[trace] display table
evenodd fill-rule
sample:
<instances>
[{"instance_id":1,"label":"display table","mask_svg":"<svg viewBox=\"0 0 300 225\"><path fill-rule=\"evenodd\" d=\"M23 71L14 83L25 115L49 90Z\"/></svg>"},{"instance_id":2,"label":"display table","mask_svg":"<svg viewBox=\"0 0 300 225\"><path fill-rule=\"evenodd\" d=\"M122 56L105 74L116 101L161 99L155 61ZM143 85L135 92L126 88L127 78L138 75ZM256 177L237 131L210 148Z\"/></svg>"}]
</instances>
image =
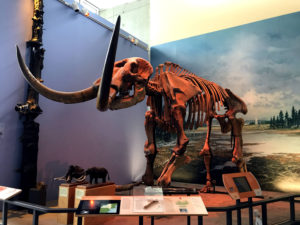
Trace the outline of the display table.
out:
<instances>
[{"instance_id":1,"label":"display table","mask_svg":"<svg viewBox=\"0 0 300 225\"><path fill-rule=\"evenodd\" d=\"M94 195L101 196L110 196L115 194L116 185L112 182L105 182L107 183L94 184L90 184L80 185L76 187L75 192L75 196L74 207L78 207L79 204L81 200L82 199L88 196L96 196ZM85 218L83 222L83 225L96 225L101 224L113 218L106 217L104 218L105 217L99 218L101 217L95 218ZM75 217L73 223L75 225L77 224L77 217Z\"/></svg>"},{"instance_id":2,"label":"display table","mask_svg":"<svg viewBox=\"0 0 300 225\"><path fill-rule=\"evenodd\" d=\"M198 216L198 225L202 224L202 216L208 215L206 208L200 196L84 196L77 210L76 215L78 218L78 225L82 225L82 217L98 217L110 215L119 216L140 216L139 225L143 225L143 216L151 216L151 222L153 225L154 216Z\"/></svg>"}]
</instances>

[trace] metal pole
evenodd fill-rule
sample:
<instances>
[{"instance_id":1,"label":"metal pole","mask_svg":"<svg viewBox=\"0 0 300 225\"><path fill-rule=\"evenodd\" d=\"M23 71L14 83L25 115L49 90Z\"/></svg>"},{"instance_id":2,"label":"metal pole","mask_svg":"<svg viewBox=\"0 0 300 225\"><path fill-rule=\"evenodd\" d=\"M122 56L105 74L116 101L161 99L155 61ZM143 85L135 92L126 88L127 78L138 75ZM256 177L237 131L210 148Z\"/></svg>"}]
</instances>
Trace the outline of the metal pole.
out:
<instances>
[{"instance_id":1,"label":"metal pole","mask_svg":"<svg viewBox=\"0 0 300 225\"><path fill-rule=\"evenodd\" d=\"M202 216L198 216L198 225L203 225L203 217Z\"/></svg>"},{"instance_id":2,"label":"metal pole","mask_svg":"<svg viewBox=\"0 0 300 225\"><path fill-rule=\"evenodd\" d=\"M226 225L232 225L232 210L227 210L226 213Z\"/></svg>"},{"instance_id":3,"label":"metal pole","mask_svg":"<svg viewBox=\"0 0 300 225\"><path fill-rule=\"evenodd\" d=\"M82 225L82 217L80 215L77 220L77 225Z\"/></svg>"},{"instance_id":4,"label":"metal pole","mask_svg":"<svg viewBox=\"0 0 300 225\"><path fill-rule=\"evenodd\" d=\"M191 224L191 220L190 216L187 216L187 225L190 225ZM187 196L190 196L190 194L187 194Z\"/></svg>"},{"instance_id":5,"label":"metal pole","mask_svg":"<svg viewBox=\"0 0 300 225\"><path fill-rule=\"evenodd\" d=\"M293 195L291 198L290 196L290 221L295 221L295 200Z\"/></svg>"},{"instance_id":6,"label":"metal pole","mask_svg":"<svg viewBox=\"0 0 300 225\"><path fill-rule=\"evenodd\" d=\"M35 225L38 225L39 223L39 212L35 210L33 210L33 223L31 224Z\"/></svg>"},{"instance_id":7,"label":"metal pole","mask_svg":"<svg viewBox=\"0 0 300 225\"><path fill-rule=\"evenodd\" d=\"M237 209L237 224L240 225L241 225L241 209ZM236 202L237 207L240 203L240 199L237 199Z\"/></svg>"},{"instance_id":8,"label":"metal pole","mask_svg":"<svg viewBox=\"0 0 300 225\"><path fill-rule=\"evenodd\" d=\"M8 203L4 200L3 199L2 212L2 225L7 225L7 221L8 207Z\"/></svg>"},{"instance_id":9,"label":"metal pole","mask_svg":"<svg viewBox=\"0 0 300 225\"><path fill-rule=\"evenodd\" d=\"M253 209L252 204L253 200L252 202L252 197L250 197L248 198L249 208L249 225L253 225Z\"/></svg>"},{"instance_id":10,"label":"metal pole","mask_svg":"<svg viewBox=\"0 0 300 225\"><path fill-rule=\"evenodd\" d=\"M151 216L151 225L154 225L154 216Z\"/></svg>"},{"instance_id":11,"label":"metal pole","mask_svg":"<svg viewBox=\"0 0 300 225\"><path fill-rule=\"evenodd\" d=\"M139 225L143 225L143 216L139 216Z\"/></svg>"},{"instance_id":12,"label":"metal pole","mask_svg":"<svg viewBox=\"0 0 300 225\"><path fill-rule=\"evenodd\" d=\"M261 205L262 209L262 221L263 225L267 225L267 208L266 203L264 203Z\"/></svg>"}]
</instances>

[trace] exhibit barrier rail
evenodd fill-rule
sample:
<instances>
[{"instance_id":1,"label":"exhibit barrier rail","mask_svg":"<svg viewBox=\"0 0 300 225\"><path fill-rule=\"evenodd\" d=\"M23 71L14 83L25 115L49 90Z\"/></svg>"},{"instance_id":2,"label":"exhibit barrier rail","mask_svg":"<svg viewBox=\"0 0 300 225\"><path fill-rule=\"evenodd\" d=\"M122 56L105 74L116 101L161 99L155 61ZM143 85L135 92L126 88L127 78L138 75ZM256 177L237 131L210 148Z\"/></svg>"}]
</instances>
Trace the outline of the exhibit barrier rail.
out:
<instances>
[{"instance_id":1,"label":"exhibit barrier rail","mask_svg":"<svg viewBox=\"0 0 300 225\"><path fill-rule=\"evenodd\" d=\"M74 213L76 212L76 208L53 208L39 205L26 202L18 201L3 200L2 211L2 225L7 225L8 213L8 206L11 205L12 205L27 209L32 211L33 219L32 224L34 225L38 225L39 223L39 216L44 214L51 213Z\"/></svg>"},{"instance_id":2,"label":"exhibit barrier rail","mask_svg":"<svg viewBox=\"0 0 300 225\"><path fill-rule=\"evenodd\" d=\"M221 207L207 207L208 212L226 212L226 225L232 225L232 215L233 211L237 210L237 224L240 225L242 224L241 215L241 210L247 208L249 209L249 225L253 225L253 207L257 206L261 206L262 214L262 225L268 225L267 214L267 204L283 201L289 202L290 208L290 217L289 221L283 221L282 220L282 224L296 224L295 207L296 198L300 197L300 194L295 195L289 195L270 199L255 201L254 203L250 197L247 202L239 202L238 200L236 205ZM39 225L39 216L44 214L51 213L75 213L77 208L52 208L26 202L18 201L3 200L2 215L2 225L7 225L8 213L8 206L12 205L24 208L32 211L33 216L33 220L32 225ZM201 219L198 219L198 224L201 225L203 224L203 220L201 216ZM143 224L143 218L139 216L139 224ZM151 225L154 225L154 218L155 217L151 216ZM188 219L186 224L190 225L190 219ZM277 222L276 224L280 224L281 222Z\"/></svg>"},{"instance_id":3,"label":"exhibit barrier rail","mask_svg":"<svg viewBox=\"0 0 300 225\"><path fill-rule=\"evenodd\" d=\"M288 195L280 197L267 199L265 200L261 200L253 202L252 198L248 198L248 202L240 202L238 199L236 205L229 206L223 207L207 207L207 211L210 212L225 212L226 214L226 225L232 225L232 212L236 210L237 212L237 224L240 225L242 224L241 213L241 209L243 209L248 208L249 210L248 219L249 217L249 225L253 225L253 207L257 206L261 206L261 217L262 223L263 225L267 225L268 224L267 215L267 204L283 201L285 201L289 202L290 208L290 219L287 221L279 221L275 223L277 224L281 224L281 223L286 225L290 224L292 225L296 221L295 214L295 198L300 197L300 193L296 195Z\"/></svg>"}]
</instances>

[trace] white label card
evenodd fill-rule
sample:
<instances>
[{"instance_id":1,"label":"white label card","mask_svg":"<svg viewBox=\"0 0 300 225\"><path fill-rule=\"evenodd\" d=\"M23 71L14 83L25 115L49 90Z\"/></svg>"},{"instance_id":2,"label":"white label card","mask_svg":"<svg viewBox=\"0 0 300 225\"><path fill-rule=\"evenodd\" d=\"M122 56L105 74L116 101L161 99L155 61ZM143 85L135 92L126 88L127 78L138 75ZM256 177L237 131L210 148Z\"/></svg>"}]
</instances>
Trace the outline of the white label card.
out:
<instances>
[{"instance_id":1,"label":"white label card","mask_svg":"<svg viewBox=\"0 0 300 225\"><path fill-rule=\"evenodd\" d=\"M67 197L68 195L68 188L64 187L59 187L59 196L62 197Z\"/></svg>"},{"instance_id":2,"label":"white label card","mask_svg":"<svg viewBox=\"0 0 300 225\"><path fill-rule=\"evenodd\" d=\"M76 189L75 196L76 199L80 199L80 201L85 194L85 191L80 189Z\"/></svg>"}]
</instances>

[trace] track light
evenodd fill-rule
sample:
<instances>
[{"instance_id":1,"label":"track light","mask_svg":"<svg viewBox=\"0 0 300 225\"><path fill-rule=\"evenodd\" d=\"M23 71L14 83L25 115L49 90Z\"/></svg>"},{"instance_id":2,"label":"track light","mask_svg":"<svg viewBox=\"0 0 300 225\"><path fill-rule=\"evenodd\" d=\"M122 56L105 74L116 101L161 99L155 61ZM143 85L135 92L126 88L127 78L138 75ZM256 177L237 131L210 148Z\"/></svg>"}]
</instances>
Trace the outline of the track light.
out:
<instances>
[{"instance_id":1,"label":"track light","mask_svg":"<svg viewBox=\"0 0 300 225\"><path fill-rule=\"evenodd\" d=\"M75 12L79 12L79 7L78 3L74 1L72 4L72 7Z\"/></svg>"},{"instance_id":2,"label":"track light","mask_svg":"<svg viewBox=\"0 0 300 225\"><path fill-rule=\"evenodd\" d=\"M90 15L88 10L84 8L83 7L82 12L87 18L89 15Z\"/></svg>"},{"instance_id":3,"label":"track light","mask_svg":"<svg viewBox=\"0 0 300 225\"><path fill-rule=\"evenodd\" d=\"M137 45L139 41L137 41L139 40L133 37L134 36L129 35L128 38L131 43L135 45Z\"/></svg>"}]
</instances>

